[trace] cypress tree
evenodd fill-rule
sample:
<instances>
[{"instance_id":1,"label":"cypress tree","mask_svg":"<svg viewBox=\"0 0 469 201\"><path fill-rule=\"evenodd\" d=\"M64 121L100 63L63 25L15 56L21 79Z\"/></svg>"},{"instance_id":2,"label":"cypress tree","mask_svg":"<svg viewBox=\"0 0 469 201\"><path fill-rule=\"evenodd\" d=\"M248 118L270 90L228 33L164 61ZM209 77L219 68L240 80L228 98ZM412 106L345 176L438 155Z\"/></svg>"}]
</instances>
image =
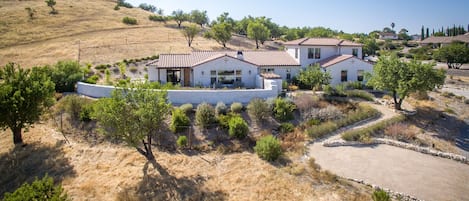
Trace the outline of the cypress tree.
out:
<instances>
[{"instance_id":1,"label":"cypress tree","mask_svg":"<svg viewBox=\"0 0 469 201\"><path fill-rule=\"evenodd\" d=\"M426 31L426 38L430 37L429 36L429 28L427 26Z\"/></svg>"},{"instance_id":2,"label":"cypress tree","mask_svg":"<svg viewBox=\"0 0 469 201\"><path fill-rule=\"evenodd\" d=\"M424 40L425 39L424 30L424 26L422 26L421 31L421 40Z\"/></svg>"}]
</instances>

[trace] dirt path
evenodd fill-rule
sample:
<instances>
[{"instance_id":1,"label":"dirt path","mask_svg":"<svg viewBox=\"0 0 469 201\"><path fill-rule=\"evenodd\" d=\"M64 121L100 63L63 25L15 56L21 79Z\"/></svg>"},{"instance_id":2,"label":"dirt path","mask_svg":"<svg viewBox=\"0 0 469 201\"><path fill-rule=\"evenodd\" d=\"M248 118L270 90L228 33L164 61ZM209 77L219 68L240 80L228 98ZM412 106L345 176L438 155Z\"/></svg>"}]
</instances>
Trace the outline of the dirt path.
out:
<instances>
[{"instance_id":1,"label":"dirt path","mask_svg":"<svg viewBox=\"0 0 469 201\"><path fill-rule=\"evenodd\" d=\"M309 156L315 158L317 163L324 169L330 170L340 176L362 180L386 188L412 195L420 199L429 200L469 200L467 194L469 187L466 182L469 178L469 165L462 164L451 160L423 154L409 150L386 145L360 146L324 147L321 142L317 142L308 146ZM354 128L366 127L397 115L390 109L380 105L371 105L382 113L381 117L370 122L353 127ZM323 140L324 141L340 138L340 133Z\"/></svg>"}]
</instances>

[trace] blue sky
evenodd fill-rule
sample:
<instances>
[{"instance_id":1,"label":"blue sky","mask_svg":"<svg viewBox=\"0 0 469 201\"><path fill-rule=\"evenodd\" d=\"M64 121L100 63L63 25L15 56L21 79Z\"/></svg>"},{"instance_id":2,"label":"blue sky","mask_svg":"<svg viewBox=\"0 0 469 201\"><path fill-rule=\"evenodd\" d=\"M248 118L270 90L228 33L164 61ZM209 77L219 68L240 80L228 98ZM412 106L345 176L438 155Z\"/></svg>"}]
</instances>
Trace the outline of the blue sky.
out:
<instances>
[{"instance_id":1,"label":"blue sky","mask_svg":"<svg viewBox=\"0 0 469 201\"><path fill-rule=\"evenodd\" d=\"M136 6L142 3L148 3L163 9L165 15L169 15L174 10L181 9L187 12L195 9L206 10L211 21L224 12L229 12L231 17L238 20L247 15L255 16L265 16L270 18L279 25L285 25L290 27L305 26L315 27L316 26L322 26L337 30L342 30L349 33L361 32L368 33L374 30L382 30L385 26L390 27L391 21L396 24L395 30L399 30L405 28L409 30L411 34L419 34L422 25L429 27L431 32L433 28L440 30L442 26L463 25L466 30L469 23L469 0L390 0L386 1L368 0L358 0L354 1L346 0L289 0L285 1L261 0L149 0L126 0Z\"/></svg>"}]
</instances>

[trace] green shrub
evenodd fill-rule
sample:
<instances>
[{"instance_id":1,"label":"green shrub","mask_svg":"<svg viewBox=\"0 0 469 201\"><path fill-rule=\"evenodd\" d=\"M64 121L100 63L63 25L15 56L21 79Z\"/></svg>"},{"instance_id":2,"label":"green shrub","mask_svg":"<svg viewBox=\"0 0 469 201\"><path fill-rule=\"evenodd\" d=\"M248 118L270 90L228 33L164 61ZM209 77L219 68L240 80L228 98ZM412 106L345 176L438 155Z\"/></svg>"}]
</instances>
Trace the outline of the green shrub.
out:
<instances>
[{"instance_id":1,"label":"green shrub","mask_svg":"<svg viewBox=\"0 0 469 201\"><path fill-rule=\"evenodd\" d=\"M89 118L89 114L84 114L91 111L92 101L89 99L81 97L77 95L68 95L60 99L60 100L57 104L57 108L59 112L63 111L69 114L71 118L75 120L82 119L81 116L83 116L88 115L85 117ZM86 111L83 110L88 110Z\"/></svg>"},{"instance_id":2,"label":"green shrub","mask_svg":"<svg viewBox=\"0 0 469 201\"><path fill-rule=\"evenodd\" d=\"M281 98L277 98L275 101L275 104L273 108L273 111L275 118L281 121L286 121L294 119L293 112L295 110L295 106L292 102L288 101L285 99Z\"/></svg>"},{"instance_id":3,"label":"green shrub","mask_svg":"<svg viewBox=\"0 0 469 201\"><path fill-rule=\"evenodd\" d=\"M92 104L87 104L83 106L80 112L79 117L80 121L88 122L92 120L91 117L92 112L93 114L93 109L94 109Z\"/></svg>"},{"instance_id":4,"label":"green shrub","mask_svg":"<svg viewBox=\"0 0 469 201\"><path fill-rule=\"evenodd\" d=\"M388 193L385 191L381 189L379 190L375 190L372 195L372 197L373 201L391 201L391 199Z\"/></svg>"},{"instance_id":5,"label":"green shrub","mask_svg":"<svg viewBox=\"0 0 469 201\"><path fill-rule=\"evenodd\" d=\"M441 96L445 97L450 98L454 96L455 96L455 94L451 92L450 92L445 91L441 93Z\"/></svg>"},{"instance_id":6,"label":"green shrub","mask_svg":"<svg viewBox=\"0 0 469 201\"><path fill-rule=\"evenodd\" d=\"M130 25L136 25L137 23L137 19L129 17L124 17L122 20L123 23Z\"/></svg>"},{"instance_id":7,"label":"green shrub","mask_svg":"<svg viewBox=\"0 0 469 201\"><path fill-rule=\"evenodd\" d=\"M91 84L96 84L99 79L99 76L98 75L94 75L92 76L87 78L84 82Z\"/></svg>"},{"instance_id":8,"label":"green shrub","mask_svg":"<svg viewBox=\"0 0 469 201\"><path fill-rule=\"evenodd\" d=\"M346 91L347 98L348 97L354 97L361 98L368 101L374 101L374 95L365 91L361 90L350 90Z\"/></svg>"},{"instance_id":9,"label":"green shrub","mask_svg":"<svg viewBox=\"0 0 469 201\"><path fill-rule=\"evenodd\" d=\"M233 116L229 121L229 134L231 137L235 137L239 139L242 139L246 137L249 131L249 130L248 126L244 119L239 116Z\"/></svg>"},{"instance_id":10,"label":"green shrub","mask_svg":"<svg viewBox=\"0 0 469 201\"><path fill-rule=\"evenodd\" d=\"M185 147L187 145L188 141L186 136L179 136L176 142L179 148L180 147Z\"/></svg>"},{"instance_id":11,"label":"green shrub","mask_svg":"<svg viewBox=\"0 0 469 201\"><path fill-rule=\"evenodd\" d=\"M120 10L120 6L116 5L114 8L114 10Z\"/></svg>"},{"instance_id":12,"label":"green shrub","mask_svg":"<svg viewBox=\"0 0 469 201\"><path fill-rule=\"evenodd\" d=\"M96 70L104 70L108 68L109 67L105 64L100 64L94 67Z\"/></svg>"},{"instance_id":13,"label":"green shrub","mask_svg":"<svg viewBox=\"0 0 469 201\"><path fill-rule=\"evenodd\" d=\"M241 113L242 109L243 109L243 105L241 103L237 102L233 102L230 107L231 111L232 112L237 113Z\"/></svg>"},{"instance_id":14,"label":"green shrub","mask_svg":"<svg viewBox=\"0 0 469 201\"><path fill-rule=\"evenodd\" d=\"M254 98L256 99L251 100L247 107L248 113L253 119L257 121L261 121L267 119L271 114L271 110L268 105L264 100L258 98Z\"/></svg>"},{"instance_id":15,"label":"green shrub","mask_svg":"<svg viewBox=\"0 0 469 201\"><path fill-rule=\"evenodd\" d=\"M215 108L215 111L216 115L225 115L227 111L227 109L226 105L222 102L218 102Z\"/></svg>"},{"instance_id":16,"label":"green shrub","mask_svg":"<svg viewBox=\"0 0 469 201\"><path fill-rule=\"evenodd\" d=\"M295 127L292 123L283 123L281 124L279 129L281 133L286 133L293 132Z\"/></svg>"},{"instance_id":17,"label":"green shrub","mask_svg":"<svg viewBox=\"0 0 469 201\"><path fill-rule=\"evenodd\" d=\"M202 103L197 106L196 115L196 124L204 128L207 128L214 123L215 123L216 119L215 118L215 112L213 107L209 104L204 102L205 103Z\"/></svg>"},{"instance_id":18,"label":"green shrub","mask_svg":"<svg viewBox=\"0 0 469 201\"><path fill-rule=\"evenodd\" d=\"M347 88L356 89L360 89L360 90L364 88L364 84L362 82L358 81L353 81L355 82L350 82L347 84Z\"/></svg>"},{"instance_id":19,"label":"green shrub","mask_svg":"<svg viewBox=\"0 0 469 201\"><path fill-rule=\"evenodd\" d=\"M267 135L269 136L262 137L259 141L257 141L255 146L254 149L258 156L263 159L269 161L273 161L275 160L282 155L282 151L280 143L280 141L271 135Z\"/></svg>"},{"instance_id":20,"label":"green shrub","mask_svg":"<svg viewBox=\"0 0 469 201\"><path fill-rule=\"evenodd\" d=\"M180 109L186 113L188 115L193 112L193 105L189 103L185 103L187 104L184 104L180 106L179 105L179 109Z\"/></svg>"},{"instance_id":21,"label":"green shrub","mask_svg":"<svg viewBox=\"0 0 469 201\"><path fill-rule=\"evenodd\" d=\"M326 121L328 122L322 123L323 124L313 126L307 129L307 133L309 137L314 138L319 138L324 136L325 135L335 131L339 128L335 123L331 121Z\"/></svg>"},{"instance_id":22,"label":"green shrub","mask_svg":"<svg viewBox=\"0 0 469 201\"><path fill-rule=\"evenodd\" d=\"M118 0L117 2L117 6L120 6L128 8L133 8L132 4L129 3L124 0Z\"/></svg>"},{"instance_id":23,"label":"green shrub","mask_svg":"<svg viewBox=\"0 0 469 201\"><path fill-rule=\"evenodd\" d=\"M135 73L139 70L138 69L136 66L131 66L129 69L130 72Z\"/></svg>"},{"instance_id":24,"label":"green shrub","mask_svg":"<svg viewBox=\"0 0 469 201\"><path fill-rule=\"evenodd\" d=\"M231 119L235 117L239 117L241 118L240 114L231 112L226 115L220 115L217 117L220 129L221 128L227 130L229 129L229 123Z\"/></svg>"},{"instance_id":25,"label":"green shrub","mask_svg":"<svg viewBox=\"0 0 469 201\"><path fill-rule=\"evenodd\" d=\"M47 175L38 181L37 177L31 184L25 183L17 189L12 193L5 193L3 200L6 201L46 201L50 200L57 201L64 201L69 200L67 194L63 190L60 184L54 185L53 179Z\"/></svg>"},{"instance_id":26,"label":"green shrub","mask_svg":"<svg viewBox=\"0 0 469 201\"><path fill-rule=\"evenodd\" d=\"M149 20L158 22L162 22L166 23L167 19L168 21L167 17L159 15L149 15Z\"/></svg>"},{"instance_id":27,"label":"green shrub","mask_svg":"<svg viewBox=\"0 0 469 201\"><path fill-rule=\"evenodd\" d=\"M170 126L170 130L174 133L180 132L186 130L190 124L190 119L189 119L184 111L178 108L177 108L172 111L172 114Z\"/></svg>"}]
</instances>

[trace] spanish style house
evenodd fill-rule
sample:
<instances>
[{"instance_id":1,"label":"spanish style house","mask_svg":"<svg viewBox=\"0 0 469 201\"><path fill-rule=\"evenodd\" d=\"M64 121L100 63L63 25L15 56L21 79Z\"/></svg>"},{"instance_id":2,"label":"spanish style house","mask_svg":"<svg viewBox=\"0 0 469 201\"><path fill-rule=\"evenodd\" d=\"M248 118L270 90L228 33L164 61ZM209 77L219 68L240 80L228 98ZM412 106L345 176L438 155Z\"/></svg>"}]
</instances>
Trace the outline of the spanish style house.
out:
<instances>
[{"instance_id":1,"label":"spanish style house","mask_svg":"<svg viewBox=\"0 0 469 201\"><path fill-rule=\"evenodd\" d=\"M328 38L304 38L284 43L286 51L195 51L188 54L161 54L158 60L151 61L146 65L150 67L148 71L150 81L158 81L162 83L166 83L170 82L184 86L221 87L234 87L259 88L260 79L280 79L288 81L298 74L302 68L311 65L319 64L322 69L329 72L332 78L331 84L334 85L344 82L357 81L364 81L363 73L372 71L373 65L362 60L362 45L344 40Z\"/></svg>"}]
</instances>

